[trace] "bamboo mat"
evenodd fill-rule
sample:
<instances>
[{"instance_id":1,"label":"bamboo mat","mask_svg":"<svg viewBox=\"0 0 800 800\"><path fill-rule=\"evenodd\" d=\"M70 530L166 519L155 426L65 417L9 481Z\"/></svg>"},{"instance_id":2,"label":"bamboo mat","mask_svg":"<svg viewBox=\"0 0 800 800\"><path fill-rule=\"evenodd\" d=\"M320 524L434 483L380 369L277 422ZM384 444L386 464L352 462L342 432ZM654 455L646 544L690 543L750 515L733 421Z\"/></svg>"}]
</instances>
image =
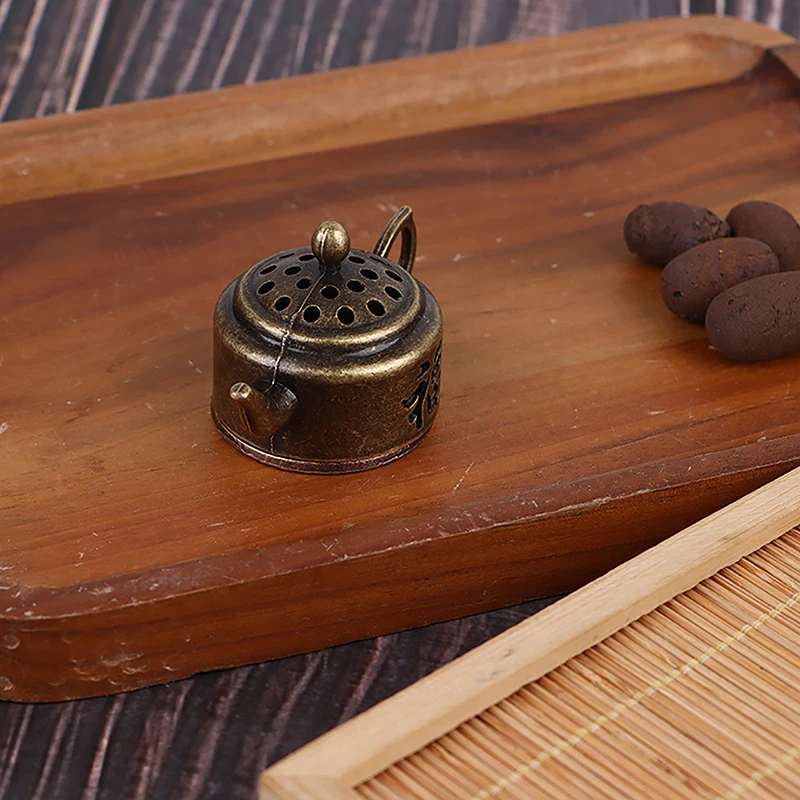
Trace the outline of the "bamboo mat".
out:
<instances>
[{"instance_id":1,"label":"bamboo mat","mask_svg":"<svg viewBox=\"0 0 800 800\"><path fill-rule=\"evenodd\" d=\"M800 534L796 528L666 603L404 759L353 789L365 800L531 798L800 798Z\"/></svg>"}]
</instances>

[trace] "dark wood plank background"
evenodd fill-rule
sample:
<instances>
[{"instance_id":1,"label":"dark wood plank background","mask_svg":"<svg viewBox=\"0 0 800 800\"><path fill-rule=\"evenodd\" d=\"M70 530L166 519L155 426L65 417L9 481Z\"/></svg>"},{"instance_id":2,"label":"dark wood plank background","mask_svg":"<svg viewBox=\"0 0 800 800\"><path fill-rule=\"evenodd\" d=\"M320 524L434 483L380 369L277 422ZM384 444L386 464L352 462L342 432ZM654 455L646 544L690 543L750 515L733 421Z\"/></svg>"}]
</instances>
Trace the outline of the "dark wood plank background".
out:
<instances>
[{"instance_id":1,"label":"dark wood plank background","mask_svg":"<svg viewBox=\"0 0 800 800\"><path fill-rule=\"evenodd\" d=\"M465 0L0 0L0 119L9 120L285 76L646 17L682 13L732 13L800 35L800 0ZM0 704L0 798L253 798L259 771L299 746L542 608L545 600L495 612L269 663L198 676L192 679L114 697L47 705Z\"/></svg>"}]
</instances>

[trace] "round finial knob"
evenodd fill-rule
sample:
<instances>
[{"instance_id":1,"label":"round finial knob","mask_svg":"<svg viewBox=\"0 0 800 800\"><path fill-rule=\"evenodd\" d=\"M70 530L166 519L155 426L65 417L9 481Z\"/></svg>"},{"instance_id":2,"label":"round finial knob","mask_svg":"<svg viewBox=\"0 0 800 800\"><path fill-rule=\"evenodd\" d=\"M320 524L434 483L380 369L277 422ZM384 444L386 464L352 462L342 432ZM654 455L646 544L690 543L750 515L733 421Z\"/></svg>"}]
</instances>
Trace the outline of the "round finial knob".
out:
<instances>
[{"instance_id":1,"label":"round finial knob","mask_svg":"<svg viewBox=\"0 0 800 800\"><path fill-rule=\"evenodd\" d=\"M311 244L312 251L327 272L333 272L337 270L341 261L350 253L350 237L343 225L337 222L329 220L321 223L312 235Z\"/></svg>"}]
</instances>

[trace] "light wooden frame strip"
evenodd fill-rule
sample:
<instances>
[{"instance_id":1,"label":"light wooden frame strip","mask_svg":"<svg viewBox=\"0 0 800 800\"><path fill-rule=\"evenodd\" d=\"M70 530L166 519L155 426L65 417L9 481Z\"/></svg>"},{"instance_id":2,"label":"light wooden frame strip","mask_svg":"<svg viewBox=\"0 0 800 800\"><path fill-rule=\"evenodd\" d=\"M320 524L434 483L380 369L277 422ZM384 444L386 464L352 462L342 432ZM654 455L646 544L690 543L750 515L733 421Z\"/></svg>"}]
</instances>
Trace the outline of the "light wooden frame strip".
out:
<instances>
[{"instance_id":1,"label":"light wooden frame strip","mask_svg":"<svg viewBox=\"0 0 800 800\"><path fill-rule=\"evenodd\" d=\"M318 798L356 798L352 788L438 738L646 614L756 550L800 524L800 468L797 468L661 543L371 709L284 759L263 774L260 787L261 800L314 800Z\"/></svg>"},{"instance_id":2,"label":"light wooden frame strip","mask_svg":"<svg viewBox=\"0 0 800 800\"><path fill-rule=\"evenodd\" d=\"M664 18L578 32L551 38L493 45L232 88L3 124L0 128L0 204L61 195L340 148L489 123L616 100L709 85L733 79L755 66L766 48L794 44L793 38L762 26L732 18L697 16L686 19Z\"/></svg>"}]
</instances>

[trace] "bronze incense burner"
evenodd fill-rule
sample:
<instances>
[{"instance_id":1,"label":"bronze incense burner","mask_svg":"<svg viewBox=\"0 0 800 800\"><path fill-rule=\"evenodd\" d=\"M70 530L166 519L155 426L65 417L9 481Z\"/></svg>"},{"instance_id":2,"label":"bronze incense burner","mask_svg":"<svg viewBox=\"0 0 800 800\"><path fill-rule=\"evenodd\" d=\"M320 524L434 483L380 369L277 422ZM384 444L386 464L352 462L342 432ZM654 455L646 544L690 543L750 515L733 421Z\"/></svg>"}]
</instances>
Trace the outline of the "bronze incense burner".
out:
<instances>
[{"instance_id":1,"label":"bronze incense burner","mask_svg":"<svg viewBox=\"0 0 800 800\"><path fill-rule=\"evenodd\" d=\"M430 429L439 403L442 332L441 308L429 290L411 275L416 252L416 229L410 207L403 206L388 223L373 252L350 248L349 234L338 222L323 222L314 233L310 246L281 252L257 263L225 289L216 304L212 414L221 435L241 452L261 462L293 471L316 473L345 473L376 467L404 455L420 443ZM397 235L403 235L398 264L386 257Z\"/></svg>"}]
</instances>

